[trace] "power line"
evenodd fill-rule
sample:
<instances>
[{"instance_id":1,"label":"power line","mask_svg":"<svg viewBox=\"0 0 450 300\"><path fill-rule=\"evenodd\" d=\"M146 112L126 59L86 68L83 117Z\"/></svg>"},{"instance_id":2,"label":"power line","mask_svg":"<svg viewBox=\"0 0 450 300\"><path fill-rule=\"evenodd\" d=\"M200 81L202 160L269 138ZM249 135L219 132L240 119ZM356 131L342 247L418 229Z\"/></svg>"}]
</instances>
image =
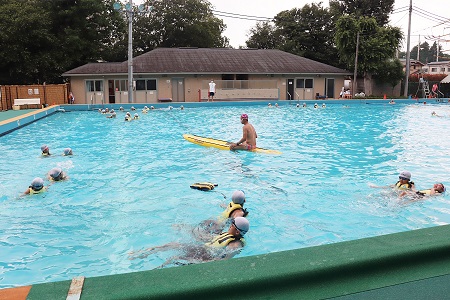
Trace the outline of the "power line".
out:
<instances>
[{"instance_id":1,"label":"power line","mask_svg":"<svg viewBox=\"0 0 450 300\"><path fill-rule=\"evenodd\" d=\"M270 21L274 18L261 17L257 16L245 15L234 13L212 10L215 14L220 16L238 19L250 20L255 21Z\"/></svg>"}]
</instances>

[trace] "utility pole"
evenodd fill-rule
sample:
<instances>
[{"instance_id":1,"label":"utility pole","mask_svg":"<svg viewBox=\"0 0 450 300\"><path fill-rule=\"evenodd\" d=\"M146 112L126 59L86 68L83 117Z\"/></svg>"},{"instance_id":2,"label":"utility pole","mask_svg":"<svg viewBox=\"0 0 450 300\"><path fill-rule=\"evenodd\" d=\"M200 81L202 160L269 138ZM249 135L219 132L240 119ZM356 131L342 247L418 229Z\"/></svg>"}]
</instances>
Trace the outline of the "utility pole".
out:
<instances>
[{"instance_id":1,"label":"utility pole","mask_svg":"<svg viewBox=\"0 0 450 300\"><path fill-rule=\"evenodd\" d=\"M359 41L360 33L358 28L357 37L356 46L355 61L353 81L352 87L352 91L353 97L355 95L357 86L356 82L357 78L357 69L358 57L359 45Z\"/></svg>"},{"instance_id":2,"label":"utility pole","mask_svg":"<svg viewBox=\"0 0 450 300\"><path fill-rule=\"evenodd\" d=\"M412 5L412 0L410 0L409 11L408 33L407 40L406 59L406 75L404 89L404 96L407 97L408 97L408 86L409 82L410 64L410 45L411 25Z\"/></svg>"},{"instance_id":3,"label":"utility pole","mask_svg":"<svg viewBox=\"0 0 450 300\"><path fill-rule=\"evenodd\" d=\"M417 61L420 61L420 34L419 36L418 48L417 53Z\"/></svg>"}]
</instances>

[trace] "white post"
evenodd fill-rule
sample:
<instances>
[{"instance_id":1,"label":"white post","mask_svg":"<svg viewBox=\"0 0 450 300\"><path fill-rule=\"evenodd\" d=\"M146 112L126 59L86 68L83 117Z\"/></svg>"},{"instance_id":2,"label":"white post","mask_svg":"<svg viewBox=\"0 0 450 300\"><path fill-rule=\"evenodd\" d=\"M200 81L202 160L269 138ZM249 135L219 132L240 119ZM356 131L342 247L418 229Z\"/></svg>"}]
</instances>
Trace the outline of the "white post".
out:
<instances>
[{"instance_id":1,"label":"white post","mask_svg":"<svg viewBox=\"0 0 450 300\"><path fill-rule=\"evenodd\" d=\"M355 60L354 73L352 85L352 98L353 98L356 92L357 85L356 80L357 82L357 67L358 61L359 43L359 39L360 35L359 28L358 28L356 45L355 54Z\"/></svg>"},{"instance_id":2,"label":"white post","mask_svg":"<svg viewBox=\"0 0 450 300\"><path fill-rule=\"evenodd\" d=\"M405 72L406 74L404 90L404 96L407 97L408 97L408 89L410 70L410 45L411 25L412 5L412 0L410 0L409 10L409 14L408 33L407 40L406 59L406 68Z\"/></svg>"},{"instance_id":3,"label":"white post","mask_svg":"<svg viewBox=\"0 0 450 300\"><path fill-rule=\"evenodd\" d=\"M132 31L133 9L133 4L132 0L129 0L128 21L128 53L128 101L129 103L133 103L133 52L132 54L133 48L132 42L133 40L132 35Z\"/></svg>"}]
</instances>

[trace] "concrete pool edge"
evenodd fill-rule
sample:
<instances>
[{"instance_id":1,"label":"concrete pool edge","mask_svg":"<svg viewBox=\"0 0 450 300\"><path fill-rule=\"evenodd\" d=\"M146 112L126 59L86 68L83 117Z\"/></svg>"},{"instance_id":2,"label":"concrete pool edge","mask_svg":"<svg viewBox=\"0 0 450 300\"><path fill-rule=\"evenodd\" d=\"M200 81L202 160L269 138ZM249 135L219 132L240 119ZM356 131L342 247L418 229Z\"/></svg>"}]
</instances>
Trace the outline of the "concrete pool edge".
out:
<instances>
[{"instance_id":1,"label":"concrete pool edge","mask_svg":"<svg viewBox=\"0 0 450 300\"><path fill-rule=\"evenodd\" d=\"M432 282L450 274L450 225L434 227L403 232L338 243L233 259L194 265L114 275L86 278L81 295L81 299L208 299L258 299L262 298L279 299L320 299L347 296L351 299L365 298L365 294L382 289L394 298L404 292L402 285L420 282ZM11 299L66 299L71 280L33 285L26 298L15 297ZM10 294L16 289L0 289L0 297ZM439 293L439 289L434 287L434 294Z\"/></svg>"},{"instance_id":2,"label":"concrete pool edge","mask_svg":"<svg viewBox=\"0 0 450 300\"><path fill-rule=\"evenodd\" d=\"M44 108L30 112L2 121L0 121L0 137L20 128L46 117L58 111L59 107L58 105L55 105Z\"/></svg>"}]
</instances>

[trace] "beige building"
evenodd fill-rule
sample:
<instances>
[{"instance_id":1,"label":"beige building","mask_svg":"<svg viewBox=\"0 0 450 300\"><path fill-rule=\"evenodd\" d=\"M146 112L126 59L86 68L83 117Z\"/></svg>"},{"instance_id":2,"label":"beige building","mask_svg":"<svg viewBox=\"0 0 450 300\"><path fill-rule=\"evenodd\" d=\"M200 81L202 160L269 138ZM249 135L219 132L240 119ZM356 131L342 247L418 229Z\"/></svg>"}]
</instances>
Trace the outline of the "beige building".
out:
<instances>
[{"instance_id":1,"label":"beige building","mask_svg":"<svg viewBox=\"0 0 450 300\"><path fill-rule=\"evenodd\" d=\"M450 74L450 61L441 61L437 62L430 62L426 64L423 68L424 73L431 74Z\"/></svg>"},{"instance_id":2,"label":"beige building","mask_svg":"<svg viewBox=\"0 0 450 300\"><path fill-rule=\"evenodd\" d=\"M278 50L211 48L159 48L133 58L133 103L154 103L167 101L182 102L191 102L206 101L209 90L208 84L212 79L216 84L215 100L292 100L315 99L317 95L329 98L338 98L345 79L351 72ZM69 78L77 104L128 103L128 65L126 61L119 63L90 63L68 71L62 75Z\"/></svg>"}]
</instances>

